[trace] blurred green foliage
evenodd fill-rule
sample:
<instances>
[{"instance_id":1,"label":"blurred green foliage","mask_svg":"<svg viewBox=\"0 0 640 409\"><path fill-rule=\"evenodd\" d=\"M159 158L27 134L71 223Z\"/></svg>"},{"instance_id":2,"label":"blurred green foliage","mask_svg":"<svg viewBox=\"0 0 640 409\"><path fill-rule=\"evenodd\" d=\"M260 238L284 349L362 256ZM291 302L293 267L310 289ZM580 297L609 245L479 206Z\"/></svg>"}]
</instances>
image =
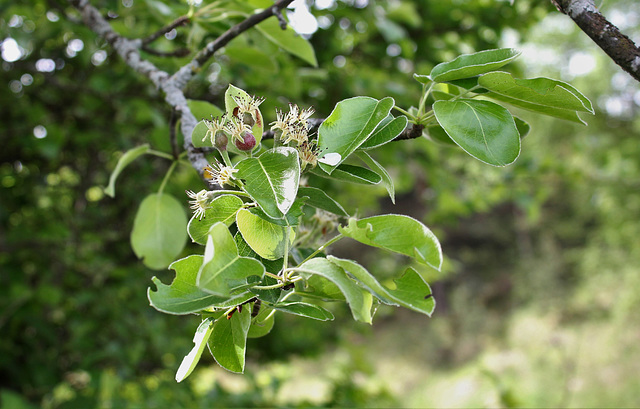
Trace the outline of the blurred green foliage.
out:
<instances>
[{"instance_id":1,"label":"blurred green foliage","mask_svg":"<svg viewBox=\"0 0 640 409\"><path fill-rule=\"evenodd\" d=\"M143 142L169 153L169 112L154 86L127 68L110 48L80 23L67 3L34 0L0 4L1 39L13 38L22 49L21 59L2 62L0 73L0 133L3 147L0 151L0 392L2 408L317 406L638 406L639 307L640 266L640 201L639 88L577 31L566 17L553 14L541 25L536 25L554 8L546 2L448 1L338 1L331 8L313 10L322 27L312 37L320 66L316 70L276 49L263 50L270 58L261 66L232 58L253 43L254 32L237 39L188 86L187 96L223 105L223 91L229 82L267 98L263 111L268 122L289 101L316 108L319 118L328 115L336 101L353 96L394 97L400 106L415 106L421 89L410 73L428 73L433 66L460 53L495 47L515 38L528 43L519 69L530 75L560 76L585 92L599 108L587 127L522 114L533 126L517 162L504 170L486 166L458 150L416 140L388 145L374 155L396 177L397 205L392 207L382 186L377 194L354 184L337 190L328 180L322 183L352 212L365 216L382 210L412 215L428 224L441 239L446 257L444 273L420 269L434 287L438 305L433 319L381 307L372 327L350 323L348 310L329 305L340 323L320 323L282 317L268 337L250 341L249 368L243 379L220 370L209 358L184 384L176 384L173 376L182 356L188 352L197 322L161 314L149 307L145 292L152 275L135 257L128 242L133 216L142 197L156 189L169 164L158 157L135 162L120 176L115 199L105 198L102 190L121 153ZM92 1L114 15L113 27L129 37L144 36L170 21L165 9L184 14L187 5L178 1ZM359 259L381 278L404 267L405 258L362 252ZM179 197L185 188L199 189L200 182L191 168L181 167L167 188ZM607 3L604 12L639 16L638 4L624 0ZM181 27L174 40L162 39L157 47L167 50L196 41ZM586 55L594 62L593 70L577 75L567 68L573 59ZM164 69L173 70L186 60L149 57ZM335 249L336 256L363 250L355 244ZM169 283L172 273L155 273ZM56 65L52 73L44 69L51 60ZM205 31L200 40L213 38Z\"/></svg>"}]
</instances>

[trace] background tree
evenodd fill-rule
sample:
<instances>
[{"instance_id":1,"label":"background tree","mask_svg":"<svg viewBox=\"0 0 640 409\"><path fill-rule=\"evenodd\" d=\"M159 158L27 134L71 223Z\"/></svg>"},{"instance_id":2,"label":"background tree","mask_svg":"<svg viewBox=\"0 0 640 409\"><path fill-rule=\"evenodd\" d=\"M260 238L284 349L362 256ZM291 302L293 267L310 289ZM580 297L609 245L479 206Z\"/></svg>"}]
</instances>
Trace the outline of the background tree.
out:
<instances>
[{"instance_id":1,"label":"background tree","mask_svg":"<svg viewBox=\"0 0 640 409\"><path fill-rule=\"evenodd\" d=\"M150 277L132 256L127 239L140 192L159 184L167 166L161 159L133 164L126 182L118 186L119 201L104 199L101 193L118 158L114 153L148 141L157 150L171 152L169 133L170 112L157 89L110 54L113 50L80 24L77 13L65 4L37 2L3 6L3 97L2 210L2 287L7 293L2 310L2 386L31 400L52 406L106 402L153 404L158 401L208 405L213 397L231 404L274 403L270 396L289 376L268 365L267 378L251 377L237 395L219 374L217 386L192 391L171 386L174 369L194 328L150 310L142 292ZM472 364L487 345L518 348L517 338L510 336L507 323L524 331L527 321L504 319L509 306L525 317L529 311L559 324L538 324L541 346L548 328L560 334L554 341L560 358L545 354L549 367L567 376L568 393L597 381L572 368L577 358L568 352L575 344L572 329L593 334L594 344L605 345L607 336L624 340L618 350L633 355L632 331L605 322L634 322L629 315L638 301L632 292L638 255L634 222L637 157L633 140L636 86L618 78L612 83L583 80L597 86L589 95L595 101L600 94L607 114L592 121L587 131L565 124L536 124L538 131L525 142L536 147L506 172L497 172L456 152L415 141L380 154L381 163L402 163L395 172L405 207L393 209L442 226L440 235L449 257L446 277L435 277L442 287L442 320L430 323L428 334L416 330L417 339L428 338L434 347L415 351L423 361L446 367ZM421 73L461 52L496 47L504 30L514 26L521 36L529 37L528 27L544 16L551 8L522 1L513 5L473 3L463 5L399 2L356 9L338 2L335 10L314 10L325 28L312 38L321 68L313 71L304 63L279 52L260 65L242 57L242 45L198 74L186 91L187 96L221 104L222 90L229 81L276 102L278 97L314 106L325 117L337 101L354 95L391 96L408 106L420 93L406 67ZM296 353L321 353L332 340L343 352L370 330L358 327L354 332L296 322L296 337L281 336L290 329L284 322L270 338L255 347L263 360L290 357ZM128 38L144 38L168 22L161 3L104 3L103 8L119 15L111 22ZM392 381L384 386L367 374L367 388L335 374L333 392L322 404L394 401ZM557 403L562 396L541 397L517 382L508 361L501 371L487 364L498 377L494 387L486 376L480 389L533 404ZM389 205L354 186L342 191L341 200L353 210ZM379 373L379 368L351 356L345 361L328 357L342 372ZM621 364L614 351L610 359L587 364L608 364L624 379L633 359ZM175 42L187 38L183 28L176 29L177 41L161 37L157 49L173 52ZM177 172L179 185L194 185L200 182L189 168ZM149 56L157 65L169 71L185 61ZM603 404L596 392L575 394L581 403ZM606 62L596 59L596 79L611 75ZM635 395L620 393L618 404L632 404ZM21 49L18 60L12 57L10 36ZM440 379L453 385L459 379L453 371ZM393 322L427 325L402 315ZM548 375L548 368L532 359L527 362ZM619 387L628 392L635 387L631 378ZM492 341L478 342L478 334L493 335ZM535 390L545 390L534 375ZM376 260L382 268L392 260ZM16 398L5 391L3 401ZM177 195L181 186L167 187ZM377 362L387 362L378 350ZM211 373L203 371L201 382Z\"/></svg>"}]
</instances>

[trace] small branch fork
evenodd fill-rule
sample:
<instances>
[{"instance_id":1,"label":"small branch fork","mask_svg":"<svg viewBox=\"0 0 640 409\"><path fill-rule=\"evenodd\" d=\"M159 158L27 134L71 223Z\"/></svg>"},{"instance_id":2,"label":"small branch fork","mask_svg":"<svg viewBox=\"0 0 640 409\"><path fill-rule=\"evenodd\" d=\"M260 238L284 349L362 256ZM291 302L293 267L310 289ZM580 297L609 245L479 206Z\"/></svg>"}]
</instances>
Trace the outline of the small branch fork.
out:
<instances>
[{"instance_id":1,"label":"small branch fork","mask_svg":"<svg viewBox=\"0 0 640 409\"><path fill-rule=\"evenodd\" d=\"M158 55L166 54L150 51L148 44L175 28L188 22L188 18L183 16L144 39L128 39L115 32L107 20L103 17L98 9L90 4L89 0L68 0L80 13L84 24L111 45L121 57L127 65L153 82L165 95L165 100L180 119L182 135L190 136L197 122L187 104L187 100L184 94L184 88L200 67L206 63L218 50L242 33L268 18L278 14L294 0L280 0L275 2L273 6L250 16L243 21L229 29L215 40L209 43L189 62L172 75L158 68L152 63L141 56L141 50ZM209 164L203 152L192 145L189 137L184 137L184 147L190 162L203 179L203 168Z\"/></svg>"},{"instance_id":2,"label":"small branch fork","mask_svg":"<svg viewBox=\"0 0 640 409\"><path fill-rule=\"evenodd\" d=\"M559 11L569 16L611 59L636 80L640 82L640 49L630 38L625 35L614 25L603 16L595 5L593 0L550 0L557 7Z\"/></svg>"}]
</instances>

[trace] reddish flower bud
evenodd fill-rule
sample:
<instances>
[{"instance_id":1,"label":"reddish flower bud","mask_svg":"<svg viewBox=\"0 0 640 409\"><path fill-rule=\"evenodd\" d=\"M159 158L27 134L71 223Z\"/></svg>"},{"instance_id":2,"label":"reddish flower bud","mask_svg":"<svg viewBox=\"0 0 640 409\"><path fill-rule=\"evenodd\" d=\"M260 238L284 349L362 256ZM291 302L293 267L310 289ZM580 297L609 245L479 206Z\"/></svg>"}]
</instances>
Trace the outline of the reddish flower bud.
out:
<instances>
[{"instance_id":1,"label":"reddish flower bud","mask_svg":"<svg viewBox=\"0 0 640 409\"><path fill-rule=\"evenodd\" d=\"M234 141L236 146L239 150L245 151L249 151L253 149L255 146L257 141L256 140L254 136L251 132L245 132L243 135L243 142L241 142L237 140Z\"/></svg>"}]
</instances>

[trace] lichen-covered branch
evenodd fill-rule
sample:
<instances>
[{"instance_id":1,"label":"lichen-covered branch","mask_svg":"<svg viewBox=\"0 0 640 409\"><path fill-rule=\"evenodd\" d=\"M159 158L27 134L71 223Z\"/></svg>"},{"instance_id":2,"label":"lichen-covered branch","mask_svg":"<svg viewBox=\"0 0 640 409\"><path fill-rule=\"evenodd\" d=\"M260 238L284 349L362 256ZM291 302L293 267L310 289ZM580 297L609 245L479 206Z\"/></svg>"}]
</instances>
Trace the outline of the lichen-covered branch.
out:
<instances>
[{"instance_id":1,"label":"lichen-covered branch","mask_svg":"<svg viewBox=\"0 0 640 409\"><path fill-rule=\"evenodd\" d=\"M183 135L191 135L197 121L188 106L183 90L187 83L193 76L196 70L203 65L221 48L234 38L257 24L279 12L294 0L279 0L271 7L251 16L228 30L215 40L208 44L187 64L171 76L141 56L140 50L144 49L146 45L160 36L164 32L185 23L186 19L178 19L145 40L139 39L128 39L115 32L109 23L95 7L90 4L88 0L68 0L80 12L84 24L109 43L131 68L150 79L165 95L165 100L179 116ZM190 138L186 137L184 143L184 148L187 152L189 161L202 177L204 168L208 163L202 151L191 144Z\"/></svg>"},{"instance_id":2,"label":"lichen-covered branch","mask_svg":"<svg viewBox=\"0 0 640 409\"><path fill-rule=\"evenodd\" d=\"M640 49L630 38L625 35L614 25L603 16L595 5L593 0L550 0L558 9L558 10L572 18L577 25L602 49L607 53L611 59L631 75L635 80L640 81Z\"/></svg>"}]
</instances>

